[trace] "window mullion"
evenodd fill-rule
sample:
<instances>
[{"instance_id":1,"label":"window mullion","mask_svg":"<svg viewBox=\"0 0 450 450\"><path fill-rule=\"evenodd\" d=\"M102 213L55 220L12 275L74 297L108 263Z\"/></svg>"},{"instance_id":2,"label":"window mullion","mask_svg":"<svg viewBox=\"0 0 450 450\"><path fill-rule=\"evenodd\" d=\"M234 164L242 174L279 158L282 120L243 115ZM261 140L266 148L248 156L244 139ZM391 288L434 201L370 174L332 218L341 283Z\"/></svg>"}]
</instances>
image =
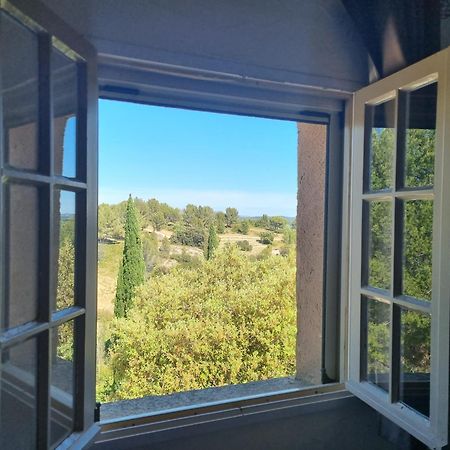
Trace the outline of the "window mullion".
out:
<instances>
[{"instance_id":1,"label":"window mullion","mask_svg":"<svg viewBox=\"0 0 450 450\"><path fill-rule=\"evenodd\" d=\"M389 394L390 402L393 403L397 402L399 398L400 370L400 366L401 354L400 345L401 323L400 319L401 315L401 309L397 304L393 303L391 306L391 358L390 387Z\"/></svg>"},{"instance_id":2,"label":"window mullion","mask_svg":"<svg viewBox=\"0 0 450 450\"><path fill-rule=\"evenodd\" d=\"M53 219L53 195L51 183L41 189L39 209L40 225L40 234L39 252L40 272L38 312L38 321L50 323L51 318L51 311L50 302L51 296L54 292L53 284L52 265L53 245L52 241ZM39 34L39 136L38 145L40 158L39 162L40 170L47 175L52 176L52 120L51 97L51 69L50 65L51 53L51 37L47 34ZM49 328L38 337L38 396L37 400L38 420L38 441L38 449L47 449L50 441L50 385L51 349L51 333Z\"/></svg>"},{"instance_id":3,"label":"window mullion","mask_svg":"<svg viewBox=\"0 0 450 450\"><path fill-rule=\"evenodd\" d=\"M393 191L392 201L391 255L391 284L390 288L391 298L394 299L402 287L402 238L403 218L402 203L395 196L399 183L399 176L402 176L401 148L401 141L403 132L399 131L401 127L402 121L400 114L401 109L399 96L401 91L397 90L395 98L395 115L394 122L395 144L392 157ZM396 402L399 394L400 358L400 308L393 301L391 305L390 324L390 363L389 386L389 399L391 403Z\"/></svg>"}]
</instances>

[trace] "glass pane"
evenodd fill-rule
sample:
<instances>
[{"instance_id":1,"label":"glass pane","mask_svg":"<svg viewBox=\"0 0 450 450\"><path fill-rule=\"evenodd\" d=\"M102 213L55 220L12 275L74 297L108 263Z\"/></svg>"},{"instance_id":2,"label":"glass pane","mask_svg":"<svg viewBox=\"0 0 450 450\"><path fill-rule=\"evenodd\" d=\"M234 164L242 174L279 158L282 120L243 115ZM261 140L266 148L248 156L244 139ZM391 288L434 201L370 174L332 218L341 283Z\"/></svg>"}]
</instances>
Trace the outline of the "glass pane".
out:
<instances>
[{"instance_id":1,"label":"glass pane","mask_svg":"<svg viewBox=\"0 0 450 450\"><path fill-rule=\"evenodd\" d=\"M366 162L365 175L368 179L366 185L370 191L377 191L391 188L393 184L393 161L395 145L395 100L393 99L375 106L371 105L366 105L366 133L370 133L366 138L367 146L365 150L366 154Z\"/></svg>"},{"instance_id":2,"label":"glass pane","mask_svg":"<svg viewBox=\"0 0 450 450\"><path fill-rule=\"evenodd\" d=\"M403 292L405 295L430 301L432 294L432 236L433 214L433 202L430 200L414 200L404 202L405 207L404 238L404 253Z\"/></svg>"},{"instance_id":3,"label":"glass pane","mask_svg":"<svg viewBox=\"0 0 450 450\"><path fill-rule=\"evenodd\" d=\"M74 287L75 265L75 207L76 193L67 191L55 190L55 210L57 213L55 231L57 234L54 239L58 244L54 250L58 253L55 258L58 262L57 267L57 288L56 309L58 310L69 307L74 305Z\"/></svg>"},{"instance_id":4,"label":"glass pane","mask_svg":"<svg viewBox=\"0 0 450 450\"><path fill-rule=\"evenodd\" d=\"M434 172L435 136L436 122L437 90L437 84L435 83L428 86L406 94L406 103L407 107L406 120L406 141L405 164L405 186L410 187L433 186Z\"/></svg>"},{"instance_id":5,"label":"glass pane","mask_svg":"<svg viewBox=\"0 0 450 450\"><path fill-rule=\"evenodd\" d=\"M368 285L382 289L389 290L391 286L391 270L392 260L391 256L392 238L392 202L386 201L373 201L367 203L369 218L368 243Z\"/></svg>"},{"instance_id":6,"label":"glass pane","mask_svg":"<svg viewBox=\"0 0 450 450\"><path fill-rule=\"evenodd\" d=\"M3 305L3 328L10 328L36 319L37 315L39 270L39 211L40 205L38 189L34 186L18 184L8 184L5 189L6 197L5 207L6 211L5 224L5 242L6 246L5 259L5 301Z\"/></svg>"},{"instance_id":7,"label":"glass pane","mask_svg":"<svg viewBox=\"0 0 450 450\"><path fill-rule=\"evenodd\" d=\"M36 35L5 14L0 14L1 74L0 78L2 97L4 137L5 159L6 163L17 168L33 170L39 170L37 143L38 93L38 48Z\"/></svg>"},{"instance_id":8,"label":"glass pane","mask_svg":"<svg viewBox=\"0 0 450 450\"><path fill-rule=\"evenodd\" d=\"M402 309L401 314L401 368L400 391L400 400L428 417L429 414L430 398L430 372L431 366L430 362L431 354L431 315L424 313Z\"/></svg>"},{"instance_id":9,"label":"glass pane","mask_svg":"<svg viewBox=\"0 0 450 450\"><path fill-rule=\"evenodd\" d=\"M36 358L37 352L36 339L31 339L2 352L1 379L1 396L0 400L1 418L0 448L3 450L36 449L37 425L37 396L36 387L37 369Z\"/></svg>"},{"instance_id":10,"label":"glass pane","mask_svg":"<svg viewBox=\"0 0 450 450\"><path fill-rule=\"evenodd\" d=\"M53 91L53 96L54 118L53 125L55 157L55 174L73 178L76 177L76 125L77 119L76 115L77 111L77 67L75 62L67 57L57 50L53 48L52 57Z\"/></svg>"},{"instance_id":11,"label":"glass pane","mask_svg":"<svg viewBox=\"0 0 450 450\"><path fill-rule=\"evenodd\" d=\"M390 305L385 303L370 299L366 299L367 311L367 380L387 391L389 390L390 354Z\"/></svg>"},{"instance_id":12,"label":"glass pane","mask_svg":"<svg viewBox=\"0 0 450 450\"><path fill-rule=\"evenodd\" d=\"M52 343L51 388L51 441L52 445L56 445L68 436L73 430L74 402L74 369L73 365L74 357L74 322L72 321L63 324L53 330L51 335Z\"/></svg>"}]
</instances>

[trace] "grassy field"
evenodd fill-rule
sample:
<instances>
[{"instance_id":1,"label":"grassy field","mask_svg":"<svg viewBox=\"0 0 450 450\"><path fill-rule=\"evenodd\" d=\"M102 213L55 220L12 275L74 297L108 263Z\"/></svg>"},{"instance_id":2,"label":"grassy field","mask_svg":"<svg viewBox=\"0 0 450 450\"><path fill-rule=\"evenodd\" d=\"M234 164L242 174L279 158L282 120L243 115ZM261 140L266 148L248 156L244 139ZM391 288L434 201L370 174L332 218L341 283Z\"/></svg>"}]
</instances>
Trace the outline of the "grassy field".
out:
<instances>
[{"instance_id":1,"label":"grassy field","mask_svg":"<svg viewBox=\"0 0 450 450\"><path fill-rule=\"evenodd\" d=\"M98 314L99 318L112 318L114 310L113 304L115 295L118 271L122 256L123 248L123 242L119 242L117 243L99 243L98 252L99 252L98 265Z\"/></svg>"}]
</instances>

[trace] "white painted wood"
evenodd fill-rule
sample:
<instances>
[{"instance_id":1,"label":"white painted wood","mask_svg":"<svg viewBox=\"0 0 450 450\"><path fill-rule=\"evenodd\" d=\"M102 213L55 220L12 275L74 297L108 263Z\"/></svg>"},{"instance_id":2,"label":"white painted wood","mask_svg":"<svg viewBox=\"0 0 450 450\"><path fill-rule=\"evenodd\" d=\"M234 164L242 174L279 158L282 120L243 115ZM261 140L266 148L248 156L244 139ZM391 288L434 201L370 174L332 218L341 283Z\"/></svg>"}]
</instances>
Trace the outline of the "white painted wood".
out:
<instances>
[{"instance_id":1,"label":"white painted wood","mask_svg":"<svg viewBox=\"0 0 450 450\"><path fill-rule=\"evenodd\" d=\"M448 438L449 327L450 315L450 278L447 271L450 266L450 173L450 80L448 73L450 68L450 49L446 49L389 77L362 89L355 94L354 105L352 152L351 218L350 241L350 345L348 389L397 424L429 446L434 448L446 445ZM399 90L414 90L435 81L438 81L438 93L435 154L435 185L433 190L426 190L404 193L396 193L394 187L390 192L363 194L363 168L365 108L367 104L378 104L394 97ZM383 294L361 286L361 264L362 206L363 200L393 200L397 198L434 199L433 234L433 251L432 300L430 304L405 297L394 297L393 292ZM360 379L361 345L360 347L361 311L361 294L381 299L390 303L425 311L431 310L432 317L431 332L431 367L430 416L429 420L401 403L391 403L385 394L375 386Z\"/></svg>"}]
</instances>

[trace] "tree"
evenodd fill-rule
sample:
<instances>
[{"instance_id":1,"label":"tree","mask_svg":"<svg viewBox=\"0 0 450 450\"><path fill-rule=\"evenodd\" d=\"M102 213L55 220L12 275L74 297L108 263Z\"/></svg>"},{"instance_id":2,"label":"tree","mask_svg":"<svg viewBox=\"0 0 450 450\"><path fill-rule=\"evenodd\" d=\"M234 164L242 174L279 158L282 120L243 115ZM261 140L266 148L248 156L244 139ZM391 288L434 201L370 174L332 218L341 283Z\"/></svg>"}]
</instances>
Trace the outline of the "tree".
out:
<instances>
[{"instance_id":1,"label":"tree","mask_svg":"<svg viewBox=\"0 0 450 450\"><path fill-rule=\"evenodd\" d=\"M219 244L219 240L216 233L215 227L212 224L209 229L209 231L207 243L204 250L204 255L206 260L210 260L214 255L215 251L217 248Z\"/></svg>"},{"instance_id":2,"label":"tree","mask_svg":"<svg viewBox=\"0 0 450 450\"><path fill-rule=\"evenodd\" d=\"M295 243L296 241L296 230L292 228L287 226L283 231L283 242L288 245L291 245Z\"/></svg>"},{"instance_id":3,"label":"tree","mask_svg":"<svg viewBox=\"0 0 450 450\"><path fill-rule=\"evenodd\" d=\"M202 248L204 247L206 236L205 236L207 231L204 227L185 224L178 224L175 228L174 232L170 239L172 243Z\"/></svg>"},{"instance_id":4,"label":"tree","mask_svg":"<svg viewBox=\"0 0 450 450\"><path fill-rule=\"evenodd\" d=\"M266 244L269 245L273 243L274 239L274 235L272 232L268 231L264 232L261 232L260 235L260 241L262 244Z\"/></svg>"},{"instance_id":5,"label":"tree","mask_svg":"<svg viewBox=\"0 0 450 450\"><path fill-rule=\"evenodd\" d=\"M217 229L217 233L222 234L225 232L225 226L226 222L225 217L225 213L221 212L217 212L216 215L216 221Z\"/></svg>"},{"instance_id":6,"label":"tree","mask_svg":"<svg viewBox=\"0 0 450 450\"><path fill-rule=\"evenodd\" d=\"M144 232L142 236L142 242L144 259L147 273L151 272L156 263L157 263L159 250L158 247L158 241L157 237L155 233L148 233Z\"/></svg>"},{"instance_id":7,"label":"tree","mask_svg":"<svg viewBox=\"0 0 450 450\"><path fill-rule=\"evenodd\" d=\"M249 233L250 225L248 220L244 220L239 223L239 225L238 229L239 233L246 235Z\"/></svg>"},{"instance_id":8,"label":"tree","mask_svg":"<svg viewBox=\"0 0 450 450\"><path fill-rule=\"evenodd\" d=\"M288 222L286 218L279 216L274 216L269 219L269 224L268 229L274 232L279 232L288 225Z\"/></svg>"},{"instance_id":9,"label":"tree","mask_svg":"<svg viewBox=\"0 0 450 450\"><path fill-rule=\"evenodd\" d=\"M236 208L228 207L227 209L226 207L225 216L226 226L229 227L230 227L237 222L238 218L238 211Z\"/></svg>"},{"instance_id":10,"label":"tree","mask_svg":"<svg viewBox=\"0 0 450 450\"><path fill-rule=\"evenodd\" d=\"M269 226L269 218L267 214L263 214L259 220L257 220L255 225L258 227L263 228L268 228Z\"/></svg>"},{"instance_id":11,"label":"tree","mask_svg":"<svg viewBox=\"0 0 450 450\"><path fill-rule=\"evenodd\" d=\"M116 205L100 204L98 208L98 238L103 240L118 239L123 238L124 215L126 206L126 202L122 202Z\"/></svg>"},{"instance_id":12,"label":"tree","mask_svg":"<svg viewBox=\"0 0 450 450\"><path fill-rule=\"evenodd\" d=\"M116 317L126 317L132 306L136 288L144 282L145 266L142 244L140 234L140 227L136 209L130 194L127 204L125 223L125 240L122 260L118 275L114 311Z\"/></svg>"},{"instance_id":13,"label":"tree","mask_svg":"<svg viewBox=\"0 0 450 450\"><path fill-rule=\"evenodd\" d=\"M163 208L162 204L156 199L153 198L147 201L147 209L148 221L152 226L154 231L158 231L166 225L166 219L164 215Z\"/></svg>"}]
</instances>

